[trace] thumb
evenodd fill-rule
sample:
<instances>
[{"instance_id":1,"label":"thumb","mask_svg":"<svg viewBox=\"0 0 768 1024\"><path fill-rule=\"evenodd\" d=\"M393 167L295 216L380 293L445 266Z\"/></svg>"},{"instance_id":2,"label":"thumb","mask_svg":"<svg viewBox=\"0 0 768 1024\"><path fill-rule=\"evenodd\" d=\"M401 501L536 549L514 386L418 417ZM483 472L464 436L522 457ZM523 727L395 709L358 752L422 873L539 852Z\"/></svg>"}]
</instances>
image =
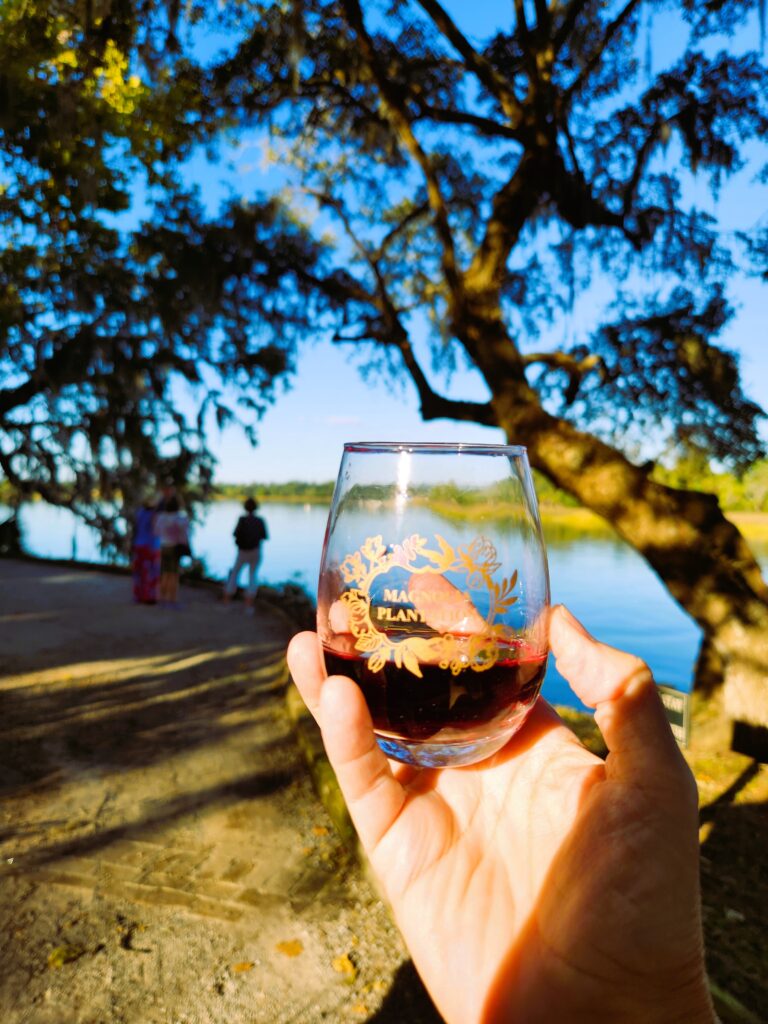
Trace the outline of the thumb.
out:
<instances>
[{"instance_id":1,"label":"thumb","mask_svg":"<svg viewBox=\"0 0 768 1024\"><path fill-rule=\"evenodd\" d=\"M608 762L611 774L650 778L687 768L669 726L651 673L647 665L637 657L595 640L564 606L555 606L550 617L550 643L558 669L581 700L595 709L595 717L611 756Z\"/></svg>"}]
</instances>

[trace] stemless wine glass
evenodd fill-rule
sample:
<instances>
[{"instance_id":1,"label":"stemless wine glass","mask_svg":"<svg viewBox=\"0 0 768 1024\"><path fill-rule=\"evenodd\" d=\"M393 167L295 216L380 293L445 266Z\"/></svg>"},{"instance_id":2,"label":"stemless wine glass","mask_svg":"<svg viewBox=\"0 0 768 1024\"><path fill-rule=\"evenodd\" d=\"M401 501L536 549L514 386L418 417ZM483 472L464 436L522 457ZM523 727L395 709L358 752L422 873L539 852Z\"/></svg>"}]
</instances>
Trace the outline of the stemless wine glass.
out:
<instances>
[{"instance_id":1,"label":"stemless wine glass","mask_svg":"<svg viewBox=\"0 0 768 1024\"><path fill-rule=\"evenodd\" d=\"M321 564L318 597L318 627L327 673L348 675L359 684L370 710L378 743L388 756L411 764L438 767L472 764L494 754L522 724L536 700L545 671L548 651L546 613L549 603L548 567L534 488L524 446L384 443L346 443L330 511Z\"/></svg>"}]
</instances>

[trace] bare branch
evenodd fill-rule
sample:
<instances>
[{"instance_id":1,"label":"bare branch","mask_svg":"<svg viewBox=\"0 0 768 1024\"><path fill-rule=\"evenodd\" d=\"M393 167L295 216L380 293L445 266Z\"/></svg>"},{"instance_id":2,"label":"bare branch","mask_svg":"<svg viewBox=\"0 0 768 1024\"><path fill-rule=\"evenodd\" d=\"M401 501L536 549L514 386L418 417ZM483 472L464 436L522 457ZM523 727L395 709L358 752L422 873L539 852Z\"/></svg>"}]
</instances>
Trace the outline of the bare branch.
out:
<instances>
[{"instance_id":1,"label":"bare branch","mask_svg":"<svg viewBox=\"0 0 768 1024\"><path fill-rule=\"evenodd\" d=\"M598 366L602 361L600 356L593 354L577 360L571 353L560 350L554 350L549 352L529 353L524 355L523 360L526 366L537 364L546 365L553 369L561 369L571 374L577 373L582 376Z\"/></svg>"},{"instance_id":2,"label":"bare branch","mask_svg":"<svg viewBox=\"0 0 768 1024\"><path fill-rule=\"evenodd\" d=\"M516 15L518 30L521 40L527 46L529 38L529 28L527 22L527 18L525 10L525 4L524 0L514 0L514 6Z\"/></svg>"},{"instance_id":3,"label":"bare branch","mask_svg":"<svg viewBox=\"0 0 768 1024\"><path fill-rule=\"evenodd\" d=\"M301 191L315 199L322 205L330 208L335 212L358 253L373 269L373 261L371 255L357 235L352 226L344 205L342 201L329 193L304 186Z\"/></svg>"},{"instance_id":4,"label":"bare branch","mask_svg":"<svg viewBox=\"0 0 768 1024\"><path fill-rule=\"evenodd\" d=\"M477 423L492 426L497 424L490 404L469 402L449 399L436 393L429 383L414 354L409 340L405 336L396 344L400 351L406 368L416 388L420 403L420 414L423 420L446 418Z\"/></svg>"},{"instance_id":5,"label":"bare branch","mask_svg":"<svg viewBox=\"0 0 768 1024\"><path fill-rule=\"evenodd\" d=\"M547 4L547 0L535 0L535 6L537 21L537 31L543 38L548 35L551 22L551 15Z\"/></svg>"},{"instance_id":6,"label":"bare branch","mask_svg":"<svg viewBox=\"0 0 768 1024\"><path fill-rule=\"evenodd\" d=\"M574 171L582 180L584 176L580 166L573 137L567 119L563 119L561 129L566 139L568 150L570 156Z\"/></svg>"},{"instance_id":7,"label":"bare branch","mask_svg":"<svg viewBox=\"0 0 768 1024\"><path fill-rule=\"evenodd\" d=\"M604 52L614 37L642 0L629 0L624 8L608 26L602 38L586 61L579 75L566 91L563 98L566 108L575 94L579 91L598 65Z\"/></svg>"},{"instance_id":8,"label":"bare branch","mask_svg":"<svg viewBox=\"0 0 768 1024\"><path fill-rule=\"evenodd\" d=\"M563 396L566 406L571 406L576 399L584 377L593 370L604 368L603 359L598 355L592 354L580 359L567 352L556 350L551 352L531 353L522 356L526 366L537 365L547 366L552 369L562 371L567 375L568 383L563 392Z\"/></svg>"},{"instance_id":9,"label":"bare branch","mask_svg":"<svg viewBox=\"0 0 768 1024\"><path fill-rule=\"evenodd\" d=\"M329 194L322 193L306 188L307 193L312 195L320 201L333 208L359 253L368 265L375 278L378 300L368 295L368 300L381 313L385 330L384 336L380 332L374 336L376 340L387 343L389 339L396 339L405 336L405 331L400 322L399 313L389 293L385 276L382 272L379 262L384 244L374 253L370 252L358 238L353 229L342 202ZM390 238L403 227L408 217L389 233L385 241ZM411 219L415 219L423 211L423 207L412 212Z\"/></svg>"},{"instance_id":10,"label":"bare branch","mask_svg":"<svg viewBox=\"0 0 768 1024\"><path fill-rule=\"evenodd\" d=\"M345 345L354 344L368 344L372 343L383 346L392 345L396 344L396 341L382 331L373 318L366 318L367 329L362 329L356 334L346 334L339 332L335 332L330 339L333 344Z\"/></svg>"},{"instance_id":11,"label":"bare branch","mask_svg":"<svg viewBox=\"0 0 768 1024\"><path fill-rule=\"evenodd\" d=\"M414 384L419 398L421 416L424 421L444 418L477 423L492 426L496 425L496 419L490 404L449 399L434 391L415 356L409 339L404 329L397 333L386 331L386 325L382 324L386 333L377 328L372 319L367 319L366 324L369 329L356 335L343 335L337 332L332 341L342 344L364 344L372 341L397 348L401 354L405 368Z\"/></svg>"},{"instance_id":12,"label":"bare branch","mask_svg":"<svg viewBox=\"0 0 768 1024\"><path fill-rule=\"evenodd\" d=\"M630 214L634 203L642 175L654 144L657 140L660 125L656 123L650 131L636 155L634 169L623 190L623 212L625 217Z\"/></svg>"},{"instance_id":13,"label":"bare branch","mask_svg":"<svg viewBox=\"0 0 768 1024\"><path fill-rule=\"evenodd\" d=\"M420 5L430 17L443 35L454 47L461 56L467 66L490 93L498 99L506 116L513 125L517 125L522 118L522 107L506 81L486 58L475 50L445 10L437 0L418 0Z\"/></svg>"},{"instance_id":14,"label":"bare branch","mask_svg":"<svg viewBox=\"0 0 768 1024\"><path fill-rule=\"evenodd\" d=\"M650 127L646 137L636 154L634 169L624 188L623 208L625 217L631 212L639 184L654 145L660 140L663 127L673 124L683 111L679 110L675 113L664 118L658 117Z\"/></svg>"},{"instance_id":15,"label":"bare branch","mask_svg":"<svg viewBox=\"0 0 768 1024\"><path fill-rule=\"evenodd\" d=\"M527 153L522 158L511 178L493 196L491 213L487 221L484 235L466 275L467 284L475 290L500 287L510 252L517 241L525 223L535 208L540 198L540 182L536 181L535 169L538 164L534 155Z\"/></svg>"},{"instance_id":16,"label":"bare branch","mask_svg":"<svg viewBox=\"0 0 768 1024\"><path fill-rule=\"evenodd\" d=\"M30 481L20 476L13 468L12 455L3 452L0 447L0 466L8 481L22 494L37 493L44 500L50 504L75 510L75 502L72 495L59 488L58 486L49 484L41 480ZM52 459L51 453L44 453ZM56 459L60 458L57 454Z\"/></svg>"},{"instance_id":17,"label":"bare branch","mask_svg":"<svg viewBox=\"0 0 768 1024\"><path fill-rule=\"evenodd\" d=\"M552 177L552 197L556 203L560 215L570 226L579 229L589 226L608 227L617 228L638 251L647 239L641 233L631 230L627 225L624 212L616 212L610 209L596 197L578 168L570 173L563 163L561 155L558 153L552 156L557 167Z\"/></svg>"},{"instance_id":18,"label":"bare branch","mask_svg":"<svg viewBox=\"0 0 768 1024\"><path fill-rule=\"evenodd\" d=\"M522 131L509 125L500 123L492 119L461 110L451 110L430 106L420 102L419 97L413 97L414 101L419 104L419 113L425 117L440 123L444 123L464 125L475 128L486 137L508 139L522 143L525 139Z\"/></svg>"},{"instance_id":19,"label":"bare branch","mask_svg":"<svg viewBox=\"0 0 768 1024\"><path fill-rule=\"evenodd\" d=\"M556 55L570 36L575 26L577 19L587 5L588 0L571 0L560 26L555 35L554 42L554 51Z\"/></svg>"},{"instance_id":20,"label":"bare branch","mask_svg":"<svg viewBox=\"0 0 768 1024\"><path fill-rule=\"evenodd\" d=\"M429 207L427 203L423 203L411 210L398 224L394 225L381 242L377 248L375 254L376 258L383 256L390 243L403 231L421 217L425 215L429 212Z\"/></svg>"},{"instance_id":21,"label":"bare branch","mask_svg":"<svg viewBox=\"0 0 768 1024\"><path fill-rule=\"evenodd\" d=\"M529 28L525 8L525 0L514 0L514 5L519 39L530 82L538 84L539 76L537 61L536 47L532 43L532 37Z\"/></svg>"},{"instance_id":22,"label":"bare branch","mask_svg":"<svg viewBox=\"0 0 768 1024\"><path fill-rule=\"evenodd\" d=\"M438 179L430 160L416 138L410 122L397 93L391 86L390 81L380 61L364 23L361 9L358 0L343 0L349 21L357 36L364 56L375 79L385 106L385 112L410 153L421 169L425 179L430 206L433 212L436 230L442 246L442 262L443 272L452 294L458 300L464 289L457 261L453 237L448 217L447 205L441 191Z\"/></svg>"}]
</instances>

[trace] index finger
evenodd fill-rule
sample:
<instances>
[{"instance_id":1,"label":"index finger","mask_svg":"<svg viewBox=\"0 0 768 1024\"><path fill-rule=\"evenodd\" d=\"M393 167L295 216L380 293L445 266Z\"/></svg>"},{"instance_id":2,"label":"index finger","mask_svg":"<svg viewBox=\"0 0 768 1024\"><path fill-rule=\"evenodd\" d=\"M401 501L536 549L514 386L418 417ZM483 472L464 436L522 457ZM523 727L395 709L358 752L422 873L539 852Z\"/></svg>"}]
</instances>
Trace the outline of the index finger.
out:
<instances>
[{"instance_id":1,"label":"index finger","mask_svg":"<svg viewBox=\"0 0 768 1024\"><path fill-rule=\"evenodd\" d=\"M289 643L286 656L291 675L308 709L317 721L321 685L326 676L322 658L320 643L317 634L305 631L294 636Z\"/></svg>"},{"instance_id":2,"label":"index finger","mask_svg":"<svg viewBox=\"0 0 768 1024\"><path fill-rule=\"evenodd\" d=\"M303 633L293 638L288 650L289 668L299 690L320 728L325 748L364 848L370 853L398 817L406 798L405 791L394 775L388 760L377 743L369 711L361 691L354 681L344 676L326 677L317 636L313 633Z\"/></svg>"}]
</instances>

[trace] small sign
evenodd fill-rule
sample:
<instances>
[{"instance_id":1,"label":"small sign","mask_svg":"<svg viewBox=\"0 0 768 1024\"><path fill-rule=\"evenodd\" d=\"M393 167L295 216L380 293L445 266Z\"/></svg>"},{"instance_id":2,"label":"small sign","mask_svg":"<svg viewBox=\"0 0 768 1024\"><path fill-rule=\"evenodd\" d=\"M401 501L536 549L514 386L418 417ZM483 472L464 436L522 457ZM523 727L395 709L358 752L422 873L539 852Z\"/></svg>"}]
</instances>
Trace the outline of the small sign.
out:
<instances>
[{"instance_id":1,"label":"small sign","mask_svg":"<svg viewBox=\"0 0 768 1024\"><path fill-rule=\"evenodd\" d=\"M664 709L674 737L681 746L688 746L690 737L690 693L662 684L656 684L660 695Z\"/></svg>"}]
</instances>

